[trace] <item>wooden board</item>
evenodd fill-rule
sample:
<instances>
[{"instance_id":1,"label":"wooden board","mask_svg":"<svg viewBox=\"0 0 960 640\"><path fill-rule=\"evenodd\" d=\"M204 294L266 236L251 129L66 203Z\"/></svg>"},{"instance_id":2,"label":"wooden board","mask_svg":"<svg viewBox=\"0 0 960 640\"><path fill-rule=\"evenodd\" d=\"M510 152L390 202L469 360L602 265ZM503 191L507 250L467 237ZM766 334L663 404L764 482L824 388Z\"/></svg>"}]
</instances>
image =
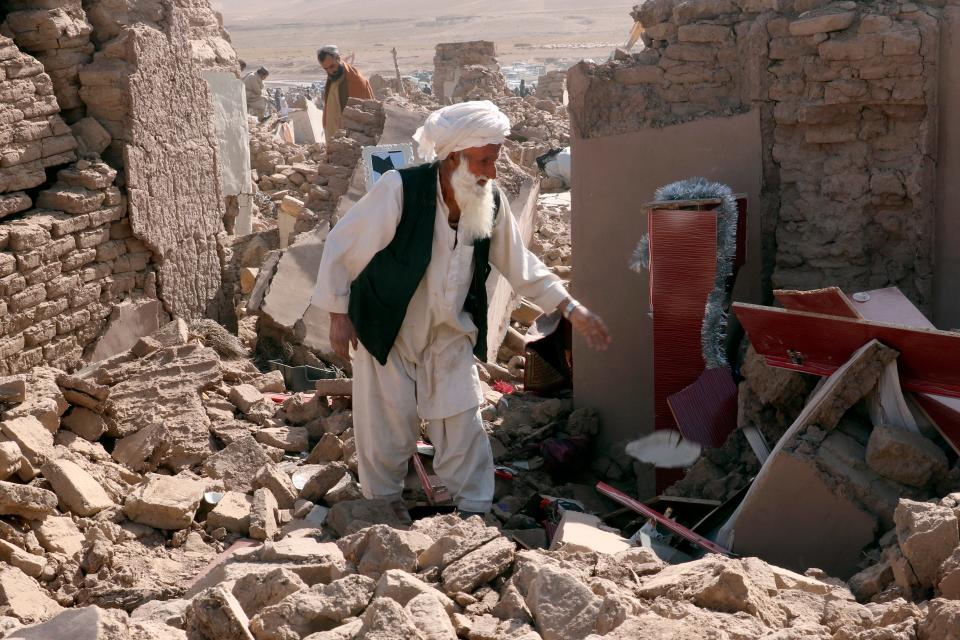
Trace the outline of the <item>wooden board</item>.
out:
<instances>
[{"instance_id":1,"label":"wooden board","mask_svg":"<svg viewBox=\"0 0 960 640\"><path fill-rule=\"evenodd\" d=\"M707 552L728 556L732 555L728 550L697 534L677 522L673 521L620 491L602 482L598 482L596 486L597 491L615 501L648 518L652 519L659 525Z\"/></svg>"},{"instance_id":2,"label":"wooden board","mask_svg":"<svg viewBox=\"0 0 960 640\"><path fill-rule=\"evenodd\" d=\"M927 329L915 329L892 324L766 307L735 302L733 309L746 330L754 348L770 365L818 375L830 375L845 363L860 347L875 339L900 352L898 363L903 388L911 391L960 398L960 334Z\"/></svg>"},{"instance_id":3,"label":"wooden board","mask_svg":"<svg viewBox=\"0 0 960 640\"><path fill-rule=\"evenodd\" d=\"M714 288L716 269L716 215L714 211L652 211L649 216L650 244L650 295L653 314L654 406L656 429L671 429L676 426L666 398L694 383L704 370L701 343L701 331L707 297Z\"/></svg>"},{"instance_id":4,"label":"wooden board","mask_svg":"<svg viewBox=\"0 0 960 640\"><path fill-rule=\"evenodd\" d=\"M857 318L861 317L848 297L837 287L806 291L784 290L774 290L774 297L784 308L789 310L809 312L851 318Z\"/></svg>"},{"instance_id":5,"label":"wooden board","mask_svg":"<svg viewBox=\"0 0 960 640\"><path fill-rule=\"evenodd\" d=\"M866 295L870 298L864 302L852 301L851 303L860 317L872 321L901 325L907 327L921 329L936 329L933 323L896 287L867 291Z\"/></svg>"}]
</instances>

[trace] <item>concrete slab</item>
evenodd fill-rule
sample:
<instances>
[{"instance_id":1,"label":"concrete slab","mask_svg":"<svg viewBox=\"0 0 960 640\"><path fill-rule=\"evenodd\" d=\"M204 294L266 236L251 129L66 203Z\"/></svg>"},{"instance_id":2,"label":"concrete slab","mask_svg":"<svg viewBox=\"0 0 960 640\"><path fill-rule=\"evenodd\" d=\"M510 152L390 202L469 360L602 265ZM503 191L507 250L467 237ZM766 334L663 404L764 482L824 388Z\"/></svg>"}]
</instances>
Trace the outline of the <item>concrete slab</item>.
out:
<instances>
[{"instance_id":1,"label":"concrete slab","mask_svg":"<svg viewBox=\"0 0 960 640\"><path fill-rule=\"evenodd\" d=\"M322 121L322 112L312 101L308 100L305 103L305 109L294 110L290 112L289 119L293 127L294 133L294 139L297 144L313 144L325 142L325 136Z\"/></svg>"},{"instance_id":2,"label":"concrete slab","mask_svg":"<svg viewBox=\"0 0 960 640\"><path fill-rule=\"evenodd\" d=\"M329 231L329 225L324 224L314 230L300 235L295 243L286 250L281 257L277 269L261 307L262 312L279 325L292 330L309 307L322 255L322 248Z\"/></svg>"},{"instance_id":3,"label":"concrete slab","mask_svg":"<svg viewBox=\"0 0 960 640\"><path fill-rule=\"evenodd\" d=\"M160 328L160 317L163 312L162 306L158 300L141 300L139 301L127 301L115 306L112 312L105 332L96 342L86 358L86 362L98 362L129 350L140 338L150 335Z\"/></svg>"},{"instance_id":4,"label":"concrete slab","mask_svg":"<svg viewBox=\"0 0 960 640\"><path fill-rule=\"evenodd\" d=\"M628 540L612 532L601 529L602 521L599 517L590 514L571 511L565 511L549 549L555 550L564 545L571 545L585 548L600 553L612 555L633 547Z\"/></svg>"},{"instance_id":5,"label":"concrete slab","mask_svg":"<svg viewBox=\"0 0 960 640\"><path fill-rule=\"evenodd\" d=\"M738 516L733 552L745 556L757 556L770 563L801 572L816 566L831 575L846 579L856 573L861 550L874 542L877 519L836 491L818 471L813 459L803 459L781 451L768 460L764 468L770 471L758 479L751 490L752 497Z\"/></svg>"},{"instance_id":6,"label":"concrete slab","mask_svg":"<svg viewBox=\"0 0 960 640\"><path fill-rule=\"evenodd\" d=\"M213 105L213 119L219 144L221 173L224 196L253 193L250 175L251 167L246 105L246 96L244 84L231 73L212 71L206 71L201 74L209 87Z\"/></svg>"}]
</instances>

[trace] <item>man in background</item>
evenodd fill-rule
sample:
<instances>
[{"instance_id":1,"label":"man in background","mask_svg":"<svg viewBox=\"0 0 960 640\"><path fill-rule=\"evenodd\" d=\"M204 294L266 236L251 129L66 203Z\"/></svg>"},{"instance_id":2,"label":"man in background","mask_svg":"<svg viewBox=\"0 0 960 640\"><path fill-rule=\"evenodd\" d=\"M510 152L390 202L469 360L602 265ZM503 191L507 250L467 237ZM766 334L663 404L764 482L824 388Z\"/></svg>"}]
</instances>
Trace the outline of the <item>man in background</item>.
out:
<instances>
[{"instance_id":1,"label":"man in background","mask_svg":"<svg viewBox=\"0 0 960 640\"><path fill-rule=\"evenodd\" d=\"M342 60L338 47L334 45L326 45L318 49L317 55L319 63L327 73L327 80L323 97L323 125L327 141L336 138L341 128L341 117L349 98L368 99L374 99L374 93L368 80L355 68Z\"/></svg>"},{"instance_id":2,"label":"man in background","mask_svg":"<svg viewBox=\"0 0 960 640\"><path fill-rule=\"evenodd\" d=\"M243 80L245 86L248 112L262 121L266 117L268 102L268 98L264 83L265 79L269 76L269 72L264 67L260 67L254 72L247 74Z\"/></svg>"}]
</instances>

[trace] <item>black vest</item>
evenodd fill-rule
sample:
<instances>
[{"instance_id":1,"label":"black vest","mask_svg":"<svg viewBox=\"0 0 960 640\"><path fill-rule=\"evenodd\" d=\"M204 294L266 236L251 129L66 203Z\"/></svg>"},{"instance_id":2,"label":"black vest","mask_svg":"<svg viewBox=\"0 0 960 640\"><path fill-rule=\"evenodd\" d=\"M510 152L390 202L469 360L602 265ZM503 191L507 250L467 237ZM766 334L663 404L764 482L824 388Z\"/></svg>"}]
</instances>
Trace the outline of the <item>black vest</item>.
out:
<instances>
[{"instance_id":1,"label":"black vest","mask_svg":"<svg viewBox=\"0 0 960 640\"><path fill-rule=\"evenodd\" d=\"M387 247L377 253L351 285L348 313L360 341L380 364L384 365L398 335L410 301L425 274L432 255L433 231L436 213L438 164L434 163L399 170L403 184L403 210L394 238ZM473 276L463 309L470 314L478 330L474 355L486 362L487 306L486 282L491 270L489 263L490 238L483 238L474 242L474 267ZM494 186L494 194L497 216L500 206L499 189Z\"/></svg>"}]
</instances>

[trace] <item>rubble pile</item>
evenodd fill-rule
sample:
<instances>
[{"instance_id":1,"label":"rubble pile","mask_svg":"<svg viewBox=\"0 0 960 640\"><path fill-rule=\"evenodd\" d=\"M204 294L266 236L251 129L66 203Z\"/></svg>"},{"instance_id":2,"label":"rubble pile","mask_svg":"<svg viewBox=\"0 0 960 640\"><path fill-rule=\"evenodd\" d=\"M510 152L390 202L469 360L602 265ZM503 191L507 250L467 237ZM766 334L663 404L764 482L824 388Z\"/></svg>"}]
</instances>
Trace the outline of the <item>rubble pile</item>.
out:
<instances>
[{"instance_id":1,"label":"rubble pile","mask_svg":"<svg viewBox=\"0 0 960 640\"><path fill-rule=\"evenodd\" d=\"M85 109L80 94L80 68L91 61L94 49L90 39L93 28L88 21L79 0L58 3L48 11L33 9L33 3L20 1L8 3L11 10L7 13L0 32L13 38L21 50L31 54L38 60L52 81L52 88L62 115L67 122L72 124L83 117Z\"/></svg>"},{"instance_id":2,"label":"rubble pile","mask_svg":"<svg viewBox=\"0 0 960 640\"><path fill-rule=\"evenodd\" d=\"M441 106L472 99L486 99L494 95L506 95L506 86L496 58L495 43L488 41L473 41L471 42L443 43L437 45L434 59L433 96ZM474 98L466 97L474 91Z\"/></svg>"},{"instance_id":3,"label":"rubble pile","mask_svg":"<svg viewBox=\"0 0 960 640\"><path fill-rule=\"evenodd\" d=\"M571 213L570 192L564 192L541 195L538 202L538 222L530 248L546 265L562 273L561 267L572 267Z\"/></svg>"},{"instance_id":4,"label":"rubble pile","mask_svg":"<svg viewBox=\"0 0 960 640\"><path fill-rule=\"evenodd\" d=\"M272 129L277 121L271 120L262 125L251 125L251 154L252 178L261 194L258 199L266 216L274 220L284 213L295 219L290 242L299 234L313 229L323 222L334 224L340 198L349 188L350 180L360 161L363 146L375 145L383 130L384 120L383 104L375 100L363 100L351 99L343 114L343 136L322 144L300 145L283 141ZM273 226L267 222L262 228Z\"/></svg>"}]
</instances>

